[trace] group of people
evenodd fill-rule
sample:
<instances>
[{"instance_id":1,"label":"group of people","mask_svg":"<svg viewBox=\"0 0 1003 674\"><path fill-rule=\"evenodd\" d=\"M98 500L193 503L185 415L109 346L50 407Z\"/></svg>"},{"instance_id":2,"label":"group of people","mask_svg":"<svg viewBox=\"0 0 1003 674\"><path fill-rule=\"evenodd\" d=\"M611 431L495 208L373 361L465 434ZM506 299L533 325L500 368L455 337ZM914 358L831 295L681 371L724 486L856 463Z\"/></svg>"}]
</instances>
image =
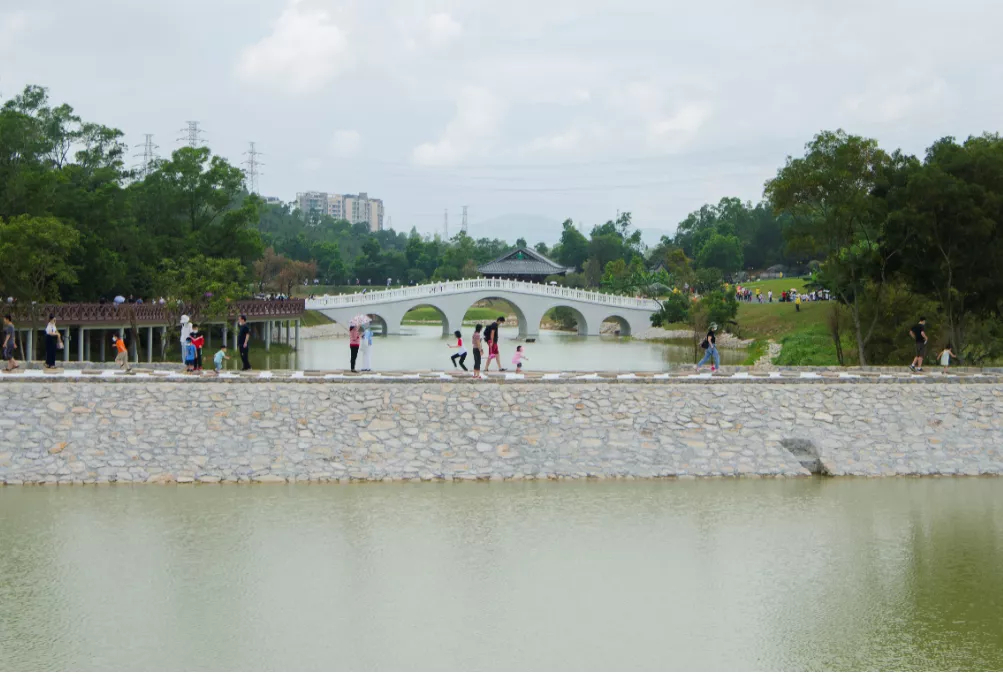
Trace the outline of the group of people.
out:
<instances>
[{"instance_id":1,"label":"group of people","mask_svg":"<svg viewBox=\"0 0 1003 674\"><path fill-rule=\"evenodd\" d=\"M476 325L471 337L470 352L466 347L461 330L454 331L455 342L446 345L455 352L449 357L455 369L469 370L466 365L467 356L473 353L473 378L482 378L481 366L484 354L488 355L483 371L488 372L492 361L496 363L498 371L507 371L502 365L499 344L500 334L499 330L505 321L505 316L500 316L486 327L480 324ZM368 372L372 371L373 333L368 323L356 321L349 326L350 372ZM521 373L523 361L528 361L522 345L516 347L511 361L517 373ZM358 358L361 351L362 357L362 367L357 369Z\"/></svg>"},{"instance_id":2,"label":"group of people","mask_svg":"<svg viewBox=\"0 0 1003 674\"><path fill-rule=\"evenodd\" d=\"M203 363L203 351L206 341L198 326L192 323L188 315L182 315L181 320L181 334L182 356L187 372L195 374L200 374L204 372ZM238 332L237 337L238 351L241 359L242 371L252 370L249 360L250 328L246 316L242 314L238 319ZM213 372L218 375L224 368L225 361L229 360L228 347L224 341L213 358Z\"/></svg>"},{"instance_id":3,"label":"group of people","mask_svg":"<svg viewBox=\"0 0 1003 674\"><path fill-rule=\"evenodd\" d=\"M826 301L830 299L830 294L828 290L816 290L809 292L799 292L794 288L781 292L776 299L782 303L794 303L798 312L802 301ZM768 290L765 296L759 288L753 289L748 287L736 286L736 300L743 302L773 303L775 298L773 290Z\"/></svg>"},{"instance_id":4,"label":"group of people","mask_svg":"<svg viewBox=\"0 0 1003 674\"><path fill-rule=\"evenodd\" d=\"M921 317L917 323L910 329L909 334L915 341L915 356L909 367L912 372L922 372L927 349L928 339L925 317ZM943 374L947 374L952 359L959 359L953 352L952 344L948 342L938 354L938 359L942 368Z\"/></svg>"},{"instance_id":5,"label":"group of people","mask_svg":"<svg viewBox=\"0 0 1003 674\"><path fill-rule=\"evenodd\" d=\"M471 347L473 351L473 378L483 378L481 371L482 356L486 349L488 356L484 371L489 371L493 360L496 364L499 371L507 371L502 366L501 362L499 342L499 328L505 321L504 316L499 316L495 321L488 325L486 330L482 324L476 324L471 340ZM457 351L450 357L453 367L468 371L465 362L468 352L464 345L461 331L457 329L454 333L456 344L448 344L447 347ZM525 355L523 345L518 345L515 351L511 362L515 367L517 373L522 373L522 362L530 360Z\"/></svg>"}]
</instances>

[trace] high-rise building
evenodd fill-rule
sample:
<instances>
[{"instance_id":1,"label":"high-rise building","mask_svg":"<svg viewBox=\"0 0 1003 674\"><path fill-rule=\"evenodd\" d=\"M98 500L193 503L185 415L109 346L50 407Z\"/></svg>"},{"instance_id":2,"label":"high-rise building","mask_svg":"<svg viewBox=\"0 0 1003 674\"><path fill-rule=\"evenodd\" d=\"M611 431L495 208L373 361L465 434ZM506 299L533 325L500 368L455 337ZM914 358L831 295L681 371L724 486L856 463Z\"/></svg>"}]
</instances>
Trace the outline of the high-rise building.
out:
<instances>
[{"instance_id":1,"label":"high-rise building","mask_svg":"<svg viewBox=\"0 0 1003 674\"><path fill-rule=\"evenodd\" d=\"M367 193L363 192L358 194L334 194L318 192L297 193L296 203L299 209L305 213L327 214L336 219L344 219L354 224L363 223L368 223L371 232L379 231L384 228L384 207L381 199L370 199Z\"/></svg>"}]
</instances>

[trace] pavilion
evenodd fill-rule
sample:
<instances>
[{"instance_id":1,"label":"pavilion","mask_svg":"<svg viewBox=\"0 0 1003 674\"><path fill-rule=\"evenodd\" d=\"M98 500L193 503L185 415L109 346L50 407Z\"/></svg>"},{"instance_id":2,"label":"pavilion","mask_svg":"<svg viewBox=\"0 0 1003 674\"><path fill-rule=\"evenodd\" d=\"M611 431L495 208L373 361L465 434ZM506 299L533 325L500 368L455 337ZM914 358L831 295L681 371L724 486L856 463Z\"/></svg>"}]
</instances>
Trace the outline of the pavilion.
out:
<instances>
[{"instance_id":1,"label":"pavilion","mask_svg":"<svg viewBox=\"0 0 1003 674\"><path fill-rule=\"evenodd\" d=\"M527 247L521 247L507 253L493 261L478 267L479 273L489 278L497 278L533 282L543 282L548 276L572 274L575 269L562 266L536 251Z\"/></svg>"}]
</instances>

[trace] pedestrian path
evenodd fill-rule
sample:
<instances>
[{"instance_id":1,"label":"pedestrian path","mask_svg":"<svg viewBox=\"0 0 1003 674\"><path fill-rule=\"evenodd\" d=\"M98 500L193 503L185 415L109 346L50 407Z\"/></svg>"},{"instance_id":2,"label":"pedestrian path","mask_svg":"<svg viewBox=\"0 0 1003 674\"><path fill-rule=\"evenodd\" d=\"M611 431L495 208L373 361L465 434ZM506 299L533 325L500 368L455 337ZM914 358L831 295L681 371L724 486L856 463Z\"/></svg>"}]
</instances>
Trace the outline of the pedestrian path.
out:
<instances>
[{"instance_id":1,"label":"pedestrian path","mask_svg":"<svg viewBox=\"0 0 1003 674\"><path fill-rule=\"evenodd\" d=\"M712 382L736 381L741 382L811 381L826 382L919 382L942 383L978 380L988 384L1003 380L1003 372L979 371L956 372L946 375L938 371L917 373L889 368L853 371L829 369L788 369L766 372L741 368L730 368L716 372L683 369L665 372L489 372L479 381L468 374L438 370L405 372L399 371L353 373L345 371L289 370L254 371L225 371L219 374L209 372L197 375L174 369L138 368L127 374L117 369L68 369L61 370L21 369L0 374L0 380L77 380L96 379L104 381L152 380L193 381L331 381L402 381L431 380L465 382L600 381L632 382L677 381Z\"/></svg>"}]
</instances>

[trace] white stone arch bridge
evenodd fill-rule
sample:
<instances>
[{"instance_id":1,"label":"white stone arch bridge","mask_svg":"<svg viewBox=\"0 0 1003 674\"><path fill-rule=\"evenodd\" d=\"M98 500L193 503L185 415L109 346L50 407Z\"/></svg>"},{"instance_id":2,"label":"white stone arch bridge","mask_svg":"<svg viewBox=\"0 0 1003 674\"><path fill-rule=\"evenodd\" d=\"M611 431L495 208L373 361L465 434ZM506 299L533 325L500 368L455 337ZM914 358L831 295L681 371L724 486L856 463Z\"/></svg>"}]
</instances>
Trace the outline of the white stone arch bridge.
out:
<instances>
[{"instance_id":1,"label":"white stone arch bridge","mask_svg":"<svg viewBox=\"0 0 1003 674\"><path fill-rule=\"evenodd\" d=\"M426 306L434 308L442 318L443 334L447 336L460 329L467 310L478 301L489 299L505 299L513 308L518 318L520 338L534 338L538 336L540 324L545 313L556 307L568 307L575 315L579 334L585 336L599 336L602 322L617 322L620 327L620 334L626 336L643 332L650 326L650 317L660 309L657 301L555 286L500 279L470 279L356 294L320 297L306 300L306 309L319 311L338 323L347 326L352 318L361 314L374 315L374 322L382 327L385 334L394 335L401 334L401 323L406 313L412 309Z\"/></svg>"}]
</instances>

